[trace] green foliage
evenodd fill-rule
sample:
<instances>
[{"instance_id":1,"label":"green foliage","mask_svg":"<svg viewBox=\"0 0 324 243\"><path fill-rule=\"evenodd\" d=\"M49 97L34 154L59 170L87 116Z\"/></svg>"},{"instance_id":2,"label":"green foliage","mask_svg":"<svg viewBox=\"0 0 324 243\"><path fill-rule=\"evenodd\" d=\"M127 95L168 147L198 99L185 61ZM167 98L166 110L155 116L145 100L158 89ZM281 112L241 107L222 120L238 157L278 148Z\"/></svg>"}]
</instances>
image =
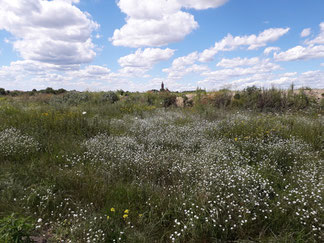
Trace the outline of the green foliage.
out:
<instances>
[{"instance_id":1,"label":"green foliage","mask_svg":"<svg viewBox=\"0 0 324 243\"><path fill-rule=\"evenodd\" d=\"M106 92L102 94L101 101L103 102L107 102L112 104L118 101L119 99L116 93L111 91L107 92Z\"/></svg>"},{"instance_id":2,"label":"green foliage","mask_svg":"<svg viewBox=\"0 0 324 243\"><path fill-rule=\"evenodd\" d=\"M0 95L6 95L6 90L2 88L0 88Z\"/></svg>"},{"instance_id":3,"label":"green foliage","mask_svg":"<svg viewBox=\"0 0 324 243\"><path fill-rule=\"evenodd\" d=\"M292 87L289 91L280 90L275 88L267 89L262 90L254 86L247 88L240 92L236 93L232 101L232 107L250 109L258 111L262 111L269 112L267 111L276 112L281 112L289 110L300 110L304 109L311 108L318 105L314 98L306 94L304 89L300 89L299 92L295 91Z\"/></svg>"},{"instance_id":4,"label":"green foliage","mask_svg":"<svg viewBox=\"0 0 324 243\"><path fill-rule=\"evenodd\" d=\"M166 108L171 106L175 105L176 101L176 95L173 94L168 92L164 92L159 96L162 98L163 106L164 107Z\"/></svg>"},{"instance_id":5,"label":"green foliage","mask_svg":"<svg viewBox=\"0 0 324 243\"><path fill-rule=\"evenodd\" d=\"M5 243L9 243L13 242L17 243L24 242L33 242L30 237L34 229L34 226L31 221L30 218L20 217L14 214L10 214L12 215L6 217L2 219L0 219L0 241Z\"/></svg>"},{"instance_id":6,"label":"green foliage","mask_svg":"<svg viewBox=\"0 0 324 243\"><path fill-rule=\"evenodd\" d=\"M212 98L212 102L215 107L220 108L226 108L230 106L231 104L232 99L232 95L230 91L226 90L222 90L213 94Z\"/></svg>"},{"instance_id":7,"label":"green foliage","mask_svg":"<svg viewBox=\"0 0 324 243\"><path fill-rule=\"evenodd\" d=\"M55 104L72 105L76 105L87 102L89 101L91 96L90 95L89 93L77 92L69 92L60 96L53 96L50 101L50 104Z\"/></svg>"},{"instance_id":8,"label":"green foliage","mask_svg":"<svg viewBox=\"0 0 324 243\"><path fill-rule=\"evenodd\" d=\"M49 87L47 88L46 88L44 92L48 94L55 94L55 92L53 88Z\"/></svg>"}]
</instances>

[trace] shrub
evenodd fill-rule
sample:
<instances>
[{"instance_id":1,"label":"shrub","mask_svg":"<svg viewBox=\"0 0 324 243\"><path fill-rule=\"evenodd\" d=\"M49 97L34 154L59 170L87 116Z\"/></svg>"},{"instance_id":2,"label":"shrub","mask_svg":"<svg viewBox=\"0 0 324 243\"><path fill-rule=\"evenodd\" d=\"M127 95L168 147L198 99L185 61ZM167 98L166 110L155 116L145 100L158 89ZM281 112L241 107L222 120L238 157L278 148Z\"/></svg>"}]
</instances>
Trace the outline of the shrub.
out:
<instances>
[{"instance_id":1,"label":"shrub","mask_svg":"<svg viewBox=\"0 0 324 243\"><path fill-rule=\"evenodd\" d=\"M55 94L55 90L53 88L49 87L45 89L45 93L50 94Z\"/></svg>"},{"instance_id":2,"label":"shrub","mask_svg":"<svg viewBox=\"0 0 324 243\"><path fill-rule=\"evenodd\" d=\"M0 89L0 95L6 95L6 93L5 89L1 88Z\"/></svg>"},{"instance_id":3,"label":"shrub","mask_svg":"<svg viewBox=\"0 0 324 243\"><path fill-rule=\"evenodd\" d=\"M66 93L67 91L65 89L61 88L62 89L59 89L54 93L59 94Z\"/></svg>"},{"instance_id":4,"label":"shrub","mask_svg":"<svg viewBox=\"0 0 324 243\"><path fill-rule=\"evenodd\" d=\"M89 93L72 91L73 92L68 92L62 95L58 96L54 96L51 98L49 103L53 105L57 104L76 105L83 103L84 103L90 100L90 95Z\"/></svg>"},{"instance_id":5,"label":"shrub","mask_svg":"<svg viewBox=\"0 0 324 243\"><path fill-rule=\"evenodd\" d=\"M154 105L158 104L160 102L159 95L155 93L148 92L144 95L146 96L146 100L147 104L151 106Z\"/></svg>"},{"instance_id":6,"label":"shrub","mask_svg":"<svg viewBox=\"0 0 324 243\"><path fill-rule=\"evenodd\" d=\"M0 220L0 241L3 242L15 242L19 243L22 242L33 242L30 238L30 236L35 226L31 223L30 218L21 217L17 217L15 214L11 214L11 215Z\"/></svg>"},{"instance_id":7,"label":"shrub","mask_svg":"<svg viewBox=\"0 0 324 243\"><path fill-rule=\"evenodd\" d=\"M243 102L243 106L246 108L254 109L257 107L258 101L261 95L261 89L260 89L255 86L251 86L253 87L248 87L242 91L241 96Z\"/></svg>"},{"instance_id":8,"label":"shrub","mask_svg":"<svg viewBox=\"0 0 324 243\"><path fill-rule=\"evenodd\" d=\"M279 111L285 108L285 103L286 97L283 92L274 88L267 90L263 90L263 91L259 97L257 105L258 109L259 109L262 111L269 111L267 110L275 111Z\"/></svg>"},{"instance_id":9,"label":"shrub","mask_svg":"<svg viewBox=\"0 0 324 243\"><path fill-rule=\"evenodd\" d=\"M233 98L236 100L239 100L241 96L240 95L239 93L236 93Z\"/></svg>"},{"instance_id":10,"label":"shrub","mask_svg":"<svg viewBox=\"0 0 324 243\"><path fill-rule=\"evenodd\" d=\"M161 95L163 102L162 100L163 106L164 107L166 108L171 106L175 104L176 102L176 95L169 93L166 92Z\"/></svg>"},{"instance_id":11,"label":"shrub","mask_svg":"<svg viewBox=\"0 0 324 243\"><path fill-rule=\"evenodd\" d=\"M310 99L306 94L303 89L301 89L298 94L294 95L294 101L293 106L297 109L303 109L307 107L310 103Z\"/></svg>"},{"instance_id":12,"label":"shrub","mask_svg":"<svg viewBox=\"0 0 324 243\"><path fill-rule=\"evenodd\" d=\"M218 108L225 108L230 106L232 98L232 94L227 90L222 90L217 92L213 95L212 100L213 105L217 107Z\"/></svg>"},{"instance_id":13,"label":"shrub","mask_svg":"<svg viewBox=\"0 0 324 243\"><path fill-rule=\"evenodd\" d=\"M119 98L115 92L111 91L107 92L106 92L102 95L101 100L103 102L107 102L112 104L113 103L117 102L119 99Z\"/></svg>"}]
</instances>

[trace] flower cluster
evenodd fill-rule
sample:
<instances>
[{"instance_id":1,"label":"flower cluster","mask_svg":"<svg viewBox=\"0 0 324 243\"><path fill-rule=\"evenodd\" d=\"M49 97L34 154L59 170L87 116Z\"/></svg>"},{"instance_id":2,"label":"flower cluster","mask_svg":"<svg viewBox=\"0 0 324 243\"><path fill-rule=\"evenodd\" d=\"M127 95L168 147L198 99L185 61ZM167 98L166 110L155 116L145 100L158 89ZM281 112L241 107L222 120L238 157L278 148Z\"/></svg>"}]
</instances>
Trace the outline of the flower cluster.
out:
<instances>
[{"instance_id":1,"label":"flower cluster","mask_svg":"<svg viewBox=\"0 0 324 243\"><path fill-rule=\"evenodd\" d=\"M285 136L287 131L284 125L290 117L270 120L263 116L255 117L238 114L232 117L224 117L223 120L211 121L177 112L155 113L157 114L141 118L128 116L120 120L111 120L112 131L124 131L110 135L102 133L83 142L86 151L81 159L99 167L102 174L113 182L121 178L133 184L142 185L150 185L163 191L179 205L176 210L177 214L173 216L174 232L169 235L172 241L183 241L202 228L217 239L234 239L244 232L252 230L280 219L281 225L286 225L288 220L309 233L316 239L320 239L323 223L320 215L323 215L323 161L310 144L293 136ZM130 215L125 211L121 217L126 220ZM158 205L148 205L154 211Z\"/></svg>"},{"instance_id":2,"label":"flower cluster","mask_svg":"<svg viewBox=\"0 0 324 243\"><path fill-rule=\"evenodd\" d=\"M15 128L8 128L0 132L0 155L6 157L19 155L20 156L25 156L35 152L39 150L40 146L38 142L33 138L31 136L25 135L19 130Z\"/></svg>"}]
</instances>

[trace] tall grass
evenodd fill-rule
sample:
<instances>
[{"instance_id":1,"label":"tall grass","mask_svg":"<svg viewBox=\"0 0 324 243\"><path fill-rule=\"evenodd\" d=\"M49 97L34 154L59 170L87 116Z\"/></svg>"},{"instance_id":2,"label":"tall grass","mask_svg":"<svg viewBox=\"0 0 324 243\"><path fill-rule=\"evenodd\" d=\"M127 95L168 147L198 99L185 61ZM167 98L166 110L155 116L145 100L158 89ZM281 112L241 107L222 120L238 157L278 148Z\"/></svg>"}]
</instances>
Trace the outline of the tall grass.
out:
<instances>
[{"instance_id":1,"label":"tall grass","mask_svg":"<svg viewBox=\"0 0 324 243\"><path fill-rule=\"evenodd\" d=\"M30 219L33 225L32 232L28 230L31 239L44 239L55 242L215 242L238 241L285 242L321 242L323 238L323 143L323 116L319 107L311 100L306 107L298 105L289 106L286 99L300 95L284 96L283 91L273 90L266 91L253 89L240 92L238 96L226 90L211 94L199 91L193 101L193 107L176 108L173 102L174 98L183 94L156 93L132 94L119 92L117 101L111 93L66 93L58 95L45 94L21 97L10 97L0 100L0 218L2 222ZM14 232L15 228L2 224L1 232Z\"/></svg>"}]
</instances>

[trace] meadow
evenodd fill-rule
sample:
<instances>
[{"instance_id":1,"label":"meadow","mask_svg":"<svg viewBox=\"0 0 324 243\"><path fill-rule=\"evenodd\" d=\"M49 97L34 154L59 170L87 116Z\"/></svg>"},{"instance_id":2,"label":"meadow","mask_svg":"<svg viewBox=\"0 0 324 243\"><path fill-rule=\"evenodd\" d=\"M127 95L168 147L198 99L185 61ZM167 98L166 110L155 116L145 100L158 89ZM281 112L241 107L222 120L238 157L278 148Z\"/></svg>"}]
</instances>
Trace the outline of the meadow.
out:
<instances>
[{"instance_id":1,"label":"meadow","mask_svg":"<svg viewBox=\"0 0 324 243\"><path fill-rule=\"evenodd\" d=\"M306 95L304 91L261 90L252 87L234 95L226 90L210 93L197 90L192 98L188 98L185 93L151 92L144 93L112 92L36 92L0 96L0 242L208 242L323 242L324 222L323 188L324 178L324 124L323 99L316 99ZM180 96L182 108L175 105Z\"/></svg>"}]
</instances>

